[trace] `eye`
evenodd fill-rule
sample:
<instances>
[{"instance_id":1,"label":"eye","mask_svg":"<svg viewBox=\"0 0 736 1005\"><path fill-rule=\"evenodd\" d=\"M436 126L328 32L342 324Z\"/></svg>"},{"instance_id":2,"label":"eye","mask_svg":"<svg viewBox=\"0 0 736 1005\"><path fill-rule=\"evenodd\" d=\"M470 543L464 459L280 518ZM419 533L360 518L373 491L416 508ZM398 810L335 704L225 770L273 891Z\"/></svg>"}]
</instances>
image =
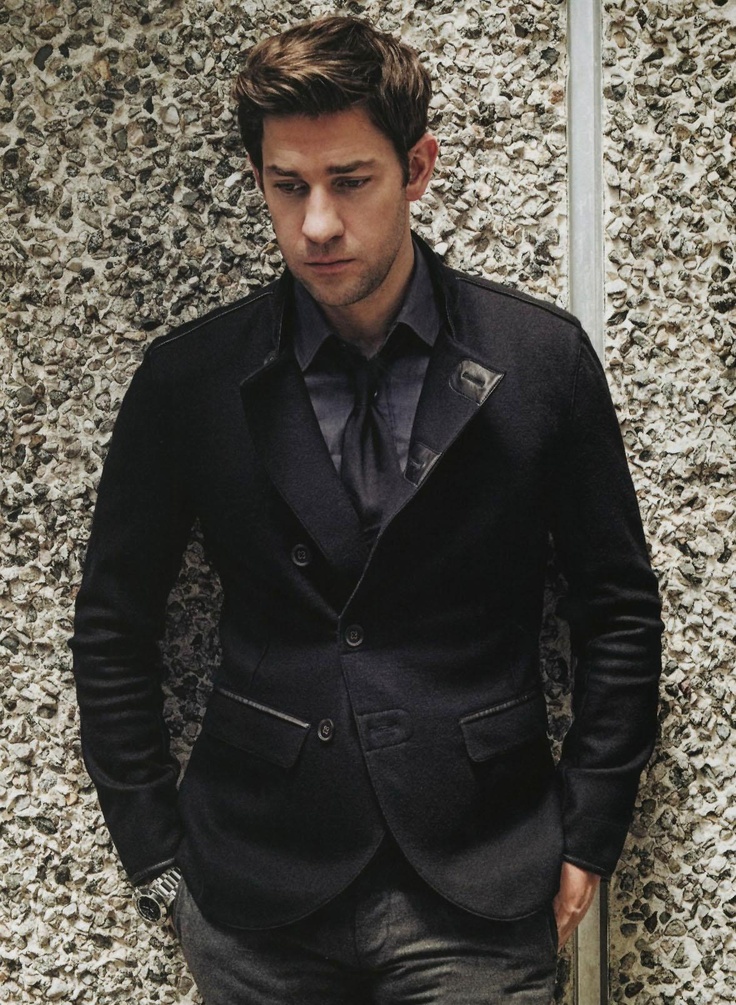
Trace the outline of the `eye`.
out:
<instances>
[{"instance_id":1,"label":"eye","mask_svg":"<svg viewBox=\"0 0 736 1005\"><path fill-rule=\"evenodd\" d=\"M353 190L361 188L367 184L372 179L368 178L343 178L337 180L337 186L339 187Z\"/></svg>"},{"instance_id":2,"label":"eye","mask_svg":"<svg viewBox=\"0 0 736 1005\"><path fill-rule=\"evenodd\" d=\"M273 185L276 189L287 194L299 194L306 190L306 186L302 183L290 182L280 182Z\"/></svg>"}]
</instances>

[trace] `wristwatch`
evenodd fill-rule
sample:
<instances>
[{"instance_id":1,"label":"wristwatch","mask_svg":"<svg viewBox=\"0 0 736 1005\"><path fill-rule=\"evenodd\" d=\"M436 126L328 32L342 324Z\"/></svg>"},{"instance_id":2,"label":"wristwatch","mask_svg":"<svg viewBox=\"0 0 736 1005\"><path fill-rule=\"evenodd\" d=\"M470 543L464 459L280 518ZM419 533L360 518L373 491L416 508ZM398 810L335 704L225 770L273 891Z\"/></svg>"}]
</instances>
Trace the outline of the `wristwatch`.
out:
<instances>
[{"instance_id":1,"label":"wristwatch","mask_svg":"<svg viewBox=\"0 0 736 1005\"><path fill-rule=\"evenodd\" d=\"M136 893L135 902L139 914L147 921L163 926L168 919L170 912L182 875L179 869L173 865L146 886Z\"/></svg>"}]
</instances>

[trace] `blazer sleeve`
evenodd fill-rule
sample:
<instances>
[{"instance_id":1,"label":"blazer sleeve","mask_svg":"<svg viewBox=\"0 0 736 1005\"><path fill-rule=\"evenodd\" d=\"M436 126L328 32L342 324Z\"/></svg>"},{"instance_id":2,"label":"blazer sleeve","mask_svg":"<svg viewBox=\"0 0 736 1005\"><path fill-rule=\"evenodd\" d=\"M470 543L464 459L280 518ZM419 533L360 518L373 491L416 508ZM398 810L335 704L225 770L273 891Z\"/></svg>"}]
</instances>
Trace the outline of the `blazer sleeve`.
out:
<instances>
[{"instance_id":1,"label":"blazer sleeve","mask_svg":"<svg viewBox=\"0 0 736 1005\"><path fill-rule=\"evenodd\" d=\"M619 426L601 364L587 337L581 332L574 382L554 470L553 529L557 551L568 586L564 612L570 625L574 665L573 722L564 742L559 771L563 784L564 859L607 877L612 872L621 853L633 811L640 774L652 752L656 734L659 674L661 669L661 608L657 582L650 564L637 503Z\"/></svg>"},{"instance_id":2,"label":"blazer sleeve","mask_svg":"<svg viewBox=\"0 0 736 1005\"><path fill-rule=\"evenodd\" d=\"M167 597L178 571L193 519L176 456L172 424L155 383L149 353L135 375L121 405L101 478L81 587L77 597L74 635L70 641L80 714L83 758L98 793L103 814L126 871L134 883L144 882L172 864L182 831L176 808L176 786L180 765L169 753L169 736L164 723L158 640L162 634Z\"/></svg>"}]
</instances>

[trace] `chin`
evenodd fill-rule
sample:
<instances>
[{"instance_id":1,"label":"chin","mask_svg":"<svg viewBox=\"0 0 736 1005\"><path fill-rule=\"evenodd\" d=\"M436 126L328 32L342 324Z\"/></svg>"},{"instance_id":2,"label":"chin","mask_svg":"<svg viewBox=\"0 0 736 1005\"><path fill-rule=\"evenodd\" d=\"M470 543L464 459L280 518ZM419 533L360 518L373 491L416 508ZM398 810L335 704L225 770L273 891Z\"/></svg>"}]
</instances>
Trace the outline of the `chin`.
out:
<instances>
[{"instance_id":1,"label":"chin","mask_svg":"<svg viewBox=\"0 0 736 1005\"><path fill-rule=\"evenodd\" d=\"M356 287L353 283L352 288L344 286L341 288L339 283L330 283L326 281L319 283L314 282L313 277L303 278L294 273L296 276L315 301L322 305L329 307L346 307L363 299L367 295L362 287Z\"/></svg>"}]
</instances>

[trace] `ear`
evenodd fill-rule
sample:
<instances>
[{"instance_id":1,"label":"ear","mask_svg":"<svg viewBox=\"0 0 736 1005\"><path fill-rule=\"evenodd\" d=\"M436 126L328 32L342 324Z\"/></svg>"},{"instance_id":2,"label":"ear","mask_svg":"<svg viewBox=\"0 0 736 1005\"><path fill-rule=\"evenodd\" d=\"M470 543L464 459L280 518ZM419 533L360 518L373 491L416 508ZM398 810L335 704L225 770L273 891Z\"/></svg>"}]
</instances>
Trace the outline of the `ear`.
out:
<instances>
[{"instance_id":1,"label":"ear","mask_svg":"<svg viewBox=\"0 0 736 1005\"><path fill-rule=\"evenodd\" d=\"M420 139L408 152L409 170L409 179L406 189L406 197L409 202L419 199L424 193L432 175L439 151L439 145L434 136L427 132Z\"/></svg>"},{"instance_id":2,"label":"ear","mask_svg":"<svg viewBox=\"0 0 736 1005\"><path fill-rule=\"evenodd\" d=\"M257 186L263 194L263 184L261 171L257 168L249 154L248 158L254 177Z\"/></svg>"}]
</instances>

